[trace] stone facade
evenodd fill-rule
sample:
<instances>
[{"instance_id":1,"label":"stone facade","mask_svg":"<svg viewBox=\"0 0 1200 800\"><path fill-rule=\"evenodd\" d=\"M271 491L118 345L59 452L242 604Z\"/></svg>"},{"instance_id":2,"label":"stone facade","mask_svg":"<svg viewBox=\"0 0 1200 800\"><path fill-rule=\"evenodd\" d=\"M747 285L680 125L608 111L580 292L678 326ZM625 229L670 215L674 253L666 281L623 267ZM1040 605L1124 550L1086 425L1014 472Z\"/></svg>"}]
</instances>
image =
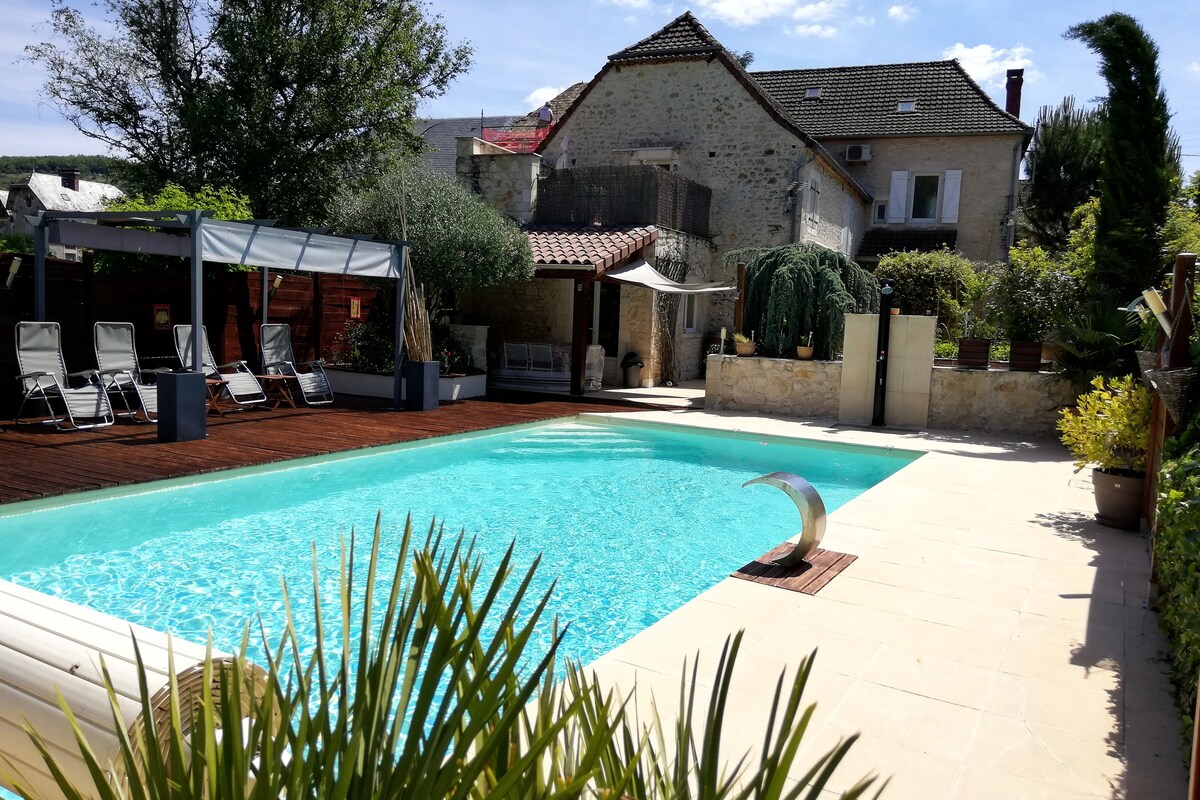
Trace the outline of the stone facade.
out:
<instances>
[{"instance_id":1,"label":"stone facade","mask_svg":"<svg viewBox=\"0 0 1200 800\"><path fill-rule=\"evenodd\" d=\"M824 158L817 158L799 137L776 122L719 59L626 65L606 70L546 141L545 152L559 154L565 149L565 163L572 167L664 163L683 176L713 189L710 223L718 264L723 255L738 248L775 246L795 241L813 241L837 250L842 246L843 198L851 198L851 208L861 208L865 198ZM819 185L818 220L809 220L809 184Z\"/></svg>"},{"instance_id":2,"label":"stone facade","mask_svg":"<svg viewBox=\"0 0 1200 800\"><path fill-rule=\"evenodd\" d=\"M563 279L544 279L500 288L461 293L457 299L465 323L488 326L487 349L489 366L498 365L502 356L504 340L562 343L571 341L571 281Z\"/></svg>"},{"instance_id":3,"label":"stone facade","mask_svg":"<svg viewBox=\"0 0 1200 800\"><path fill-rule=\"evenodd\" d=\"M929 414L929 427L956 430L971 430L995 433L1013 433L1042 437L1055 437L1059 409L1074 404L1076 393L1066 383L1049 381L1049 374L1000 370L967 370L937 367L934 372Z\"/></svg>"},{"instance_id":4,"label":"stone facade","mask_svg":"<svg viewBox=\"0 0 1200 800\"><path fill-rule=\"evenodd\" d=\"M1006 258L1008 229L1004 224L1021 155L1021 137L1017 135L975 135L959 137L891 137L883 139L830 140L822 142L834 153L844 153L847 144L870 144L872 157L870 161L848 164L846 169L880 202L890 202L891 172L903 169L911 174L935 174L942 177L942 190L939 196L939 221L929 223L930 227L957 229L957 248L968 258L979 261L998 261ZM945 199L944 177L947 170L962 170L961 190L957 223L940 223L941 201ZM883 223L889 229L912 228L920 224L908 221L904 223Z\"/></svg>"},{"instance_id":5,"label":"stone facade","mask_svg":"<svg viewBox=\"0 0 1200 800\"><path fill-rule=\"evenodd\" d=\"M506 216L524 225L532 220L541 158L534 154L516 154L497 146L472 137L460 137L457 141L456 173L465 185Z\"/></svg>"},{"instance_id":6,"label":"stone facade","mask_svg":"<svg viewBox=\"0 0 1200 800\"><path fill-rule=\"evenodd\" d=\"M838 411L843 362L805 361L789 359L709 355L706 362L705 395L705 408L711 410L731 410L802 417L837 417Z\"/></svg>"}]
</instances>

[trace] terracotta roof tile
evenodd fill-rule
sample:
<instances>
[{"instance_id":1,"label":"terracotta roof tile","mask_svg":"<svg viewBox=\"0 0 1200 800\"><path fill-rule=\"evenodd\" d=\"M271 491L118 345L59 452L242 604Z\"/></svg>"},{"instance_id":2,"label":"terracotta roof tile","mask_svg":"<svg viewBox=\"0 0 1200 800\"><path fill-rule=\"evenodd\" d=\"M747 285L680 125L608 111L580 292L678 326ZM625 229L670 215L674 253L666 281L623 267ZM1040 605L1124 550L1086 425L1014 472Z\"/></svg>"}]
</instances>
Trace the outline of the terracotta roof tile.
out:
<instances>
[{"instance_id":1,"label":"terracotta roof tile","mask_svg":"<svg viewBox=\"0 0 1200 800\"><path fill-rule=\"evenodd\" d=\"M577 266L592 265L598 274L655 241L659 234L657 228L650 226L594 227L545 226L528 226L523 229L530 242L535 264L539 266Z\"/></svg>"}]
</instances>

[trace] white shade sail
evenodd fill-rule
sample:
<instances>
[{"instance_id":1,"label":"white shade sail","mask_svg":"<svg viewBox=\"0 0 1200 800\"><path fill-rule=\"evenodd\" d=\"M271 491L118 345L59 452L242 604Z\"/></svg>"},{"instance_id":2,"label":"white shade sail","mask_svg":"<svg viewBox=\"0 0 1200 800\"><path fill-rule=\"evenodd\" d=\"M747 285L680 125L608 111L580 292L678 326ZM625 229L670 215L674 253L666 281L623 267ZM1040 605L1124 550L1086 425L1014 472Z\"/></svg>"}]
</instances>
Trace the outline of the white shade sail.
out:
<instances>
[{"instance_id":1,"label":"white shade sail","mask_svg":"<svg viewBox=\"0 0 1200 800\"><path fill-rule=\"evenodd\" d=\"M396 278L400 276L398 250L387 243L358 240L252 224L204 219L200 228L203 259L207 261L291 270L374 277Z\"/></svg>"},{"instance_id":2,"label":"white shade sail","mask_svg":"<svg viewBox=\"0 0 1200 800\"><path fill-rule=\"evenodd\" d=\"M661 274L644 260L638 260L629 264L603 273L604 277L666 293L683 294L692 294L736 291L736 283L728 282L701 282L691 283L674 281Z\"/></svg>"}]
</instances>

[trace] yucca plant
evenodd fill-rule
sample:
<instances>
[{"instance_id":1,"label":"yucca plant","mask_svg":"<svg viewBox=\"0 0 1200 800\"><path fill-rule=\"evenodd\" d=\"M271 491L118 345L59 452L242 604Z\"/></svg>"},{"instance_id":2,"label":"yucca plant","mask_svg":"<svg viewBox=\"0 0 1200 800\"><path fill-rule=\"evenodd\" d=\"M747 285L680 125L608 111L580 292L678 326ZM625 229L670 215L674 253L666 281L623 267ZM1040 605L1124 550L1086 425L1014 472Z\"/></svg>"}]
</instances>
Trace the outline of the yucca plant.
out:
<instances>
[{"instance_id":1,"label":"yucca plant","mask_svg":"<svg viewBox=\"0 0 1200 800\"><path fill-rule=\"evenodd\" d=\"M255 686L245 661L246 636L237 669L219 671L216 696L204 692L193 709L184 707L177 684L171 682L172 712L164 730L151 712L152 689L142 680L143 723L135 735L122 737L119 778L112 778L112 765L100 763L63 702L93 781L81 786L67 779L49 742L28 730L67 800L275 800L375 798L675 798L816 798L856 738L843 740L794 782L787 783L814 706L802 707L802 695L813 661L805 658L793 677L780 676L759 762L751 769L745 757L728 764L720 751L721 726L742 635L727 641L707 705L697 701L695 662L682 679L679 710L665 725L653 708L645 725L637 720L637 696L602 691L595 678L569 663L563 680L555 671L555 655L564 634L555 623L548 652L532 655L528 644L545 615L553 587L540 597L528 597L537 562L521 576L514 573L512 548L488 575L463 535L449 541L432 525L422 547L414 549L411 519L407 522L389 588L384 589L378 573L381 525L377 518L364 585L356 572L353 533L342 551L338 625L341 653L321 645L328 636L314 557L313 592L318 644L309 658L302 657L289 603L287 627L271 659L265 686ZM8 776L26 800L39 797L18 774ZM842 797L862 797L875 779L863 779ZM372 602L385 591L387 600L377 619ZM111 682L109 690L118 731L122 727Z\"/></svg>"}]
</instances>

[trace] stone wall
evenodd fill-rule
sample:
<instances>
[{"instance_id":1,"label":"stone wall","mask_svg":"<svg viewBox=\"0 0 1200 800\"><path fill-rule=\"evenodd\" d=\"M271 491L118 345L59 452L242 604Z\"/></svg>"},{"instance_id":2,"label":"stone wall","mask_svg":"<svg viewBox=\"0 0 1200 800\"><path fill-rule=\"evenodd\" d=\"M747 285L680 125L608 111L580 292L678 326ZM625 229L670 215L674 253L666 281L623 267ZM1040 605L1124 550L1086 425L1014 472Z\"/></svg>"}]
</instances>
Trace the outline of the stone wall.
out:
<instances>
[{"instance_id":1,"label":"stone wall","mask_svg":"<svg viewBox=\"0 0 1200 800\"><path fill-rule=\"evenodd\" d=\"M506 216L522 224L532 221L541 157L535 154L514 154L505 149L472 137L460 137L457 141L456 171L460 179L468 188Z\"/></svg>"},{"instance_id":2,"label":"stone wall","mask_svg":"<svg viewBox=\"0 0 1200 800\"><path fill-rule=\"evenodd\" d=\"M503 340L561 343L571 341L571 293L572 281L564 279L537 279L526 283L459 294L458 303L464 324L488 325L488 362L495 365L502 352Z\"/></svg>"},{"instance_id":3,"label":"stone wall","mask_svg":"<svg viewBox=\"0 0 1200 800\"><path fill-rule=\"evenodd\" d=\"M712 410L732 410L803 417L837 417L843 362L805 361L787 359L709 355L706 363L705 408Z\"/></svg>"},{"instance_id":4,"label":"stone wall","mask_svg":"<svg viewBox=\"0 0 1200 800\"><path fill-rule=\"evenodd\" d=\"M1059 409L1075 401L1071 389L1049 382L1045 373L1012 372L1005 370L968 370L933 367L928 422L918 428L975 431L1040 438L1055 437ZM838 418L843 362L828 362L710 355L707 360L705 407L711 409L803 417ZM842 420L857 425L858 420Z\"/></svg>"},{"instance_id":5,"label":"stone wall","mask_svg":"<svg viewBox=\"0 0 1200 800\"><path fill-rule=\"evenodd\" d=\"M826 140L822 142L833 152L842 154L847 143L870 143L872 154L871 161L848 164L846 169L879 201L889 200L891 171L905 170L911 173L936 173L944 176L945 170L963 170L958 223L931 223L930 227L957 228L957 246L970 260L995 261L1006 257L1001 227L1012 188L1014 148L1019 146L1020 135L1009 134L990 136L933 137L897 137L882 139ZM897 223L886 227L899 229L916 227Z\"/></svg>"},{"instance_id":6,"label":"stone wall","mask_svg":"<svg viewBox=\"0 0 1200 800\"><path fill-rule=\"evenodd\" d=\"M1055 436L1059 409L1074 403L1076 394L1066 383L1051 383L1047 373L1014 372L1005 370L970 370L934 367L928 427L957 430L973 430L997 433L1012 433L1048 437Z\"/></svg>"}]
</instances>

